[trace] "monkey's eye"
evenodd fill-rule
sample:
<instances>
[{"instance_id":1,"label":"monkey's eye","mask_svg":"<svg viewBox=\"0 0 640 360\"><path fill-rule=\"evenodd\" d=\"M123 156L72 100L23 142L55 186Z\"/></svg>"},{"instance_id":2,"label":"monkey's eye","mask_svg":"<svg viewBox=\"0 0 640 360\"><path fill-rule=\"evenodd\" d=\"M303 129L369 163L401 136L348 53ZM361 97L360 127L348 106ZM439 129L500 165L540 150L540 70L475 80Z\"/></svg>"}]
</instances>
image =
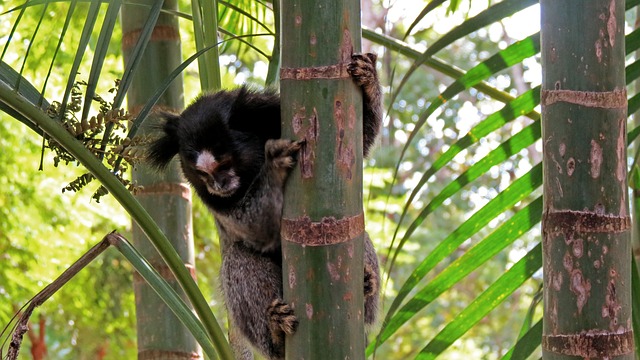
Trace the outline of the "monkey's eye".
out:
<instances>
[{"instance_id":1,"label":"monkey's eye","mask_svg":"<svg viewBox=\"0 0 640 360\"><path fill-rule=\"evenodd\" d=\"M232 165L232 163L230 160L226 159L218 163L217 170L224 171L231 169Z\"/></svg>"},{"instance_id":2,"label":"monkey's eye","mask_svg":"<svg viewBox=\"0 0 640 360\"><path fill-rule=\"evenodd\" d=\"M184 157L189 160L195 162L196 162L199 155L199 152L195 150L189 149L185 150L184 151Z\"/></svg>"},{"instance_id":3,"label":"monkey's eye","mask_svg":"<svg viewBox=\"0 0 640 360\"><path fill-rule=\"evenodd\" d=\"M208 177L211 175L205 171L199 169L195 169L196 172L199 176L204 177Z\"/></svg>"}]
</instances>

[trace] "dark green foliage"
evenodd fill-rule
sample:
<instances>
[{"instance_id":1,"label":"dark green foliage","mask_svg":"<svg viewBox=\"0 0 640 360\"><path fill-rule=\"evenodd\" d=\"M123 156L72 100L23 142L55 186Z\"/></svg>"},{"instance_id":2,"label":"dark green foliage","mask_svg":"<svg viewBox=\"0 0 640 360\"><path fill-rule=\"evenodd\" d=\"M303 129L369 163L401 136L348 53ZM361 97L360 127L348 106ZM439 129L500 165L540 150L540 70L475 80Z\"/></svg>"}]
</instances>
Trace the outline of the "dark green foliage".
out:
<instances>
[{"instance_id":1,"label":"dark green foliage","mask_svg":"<svg viewBox=\"0 0 640 360\"><path fill-rule=\"evenodd\" d=\"M88 119L82 115L91 104L83 104L83 89L86 88L87 82L79 81L72 86L70 101L64 109L61 103L53 100L46 113L53 119L59 120L67 131L83 144L88 150L112 169L115 176L131 191L135 193L137 189L134 183L125 177L128 169L143 159L146 138L137 136L132 139L125 136L131 117L125 110L113 108L114 103L106 100L98 94L93 95L93 100L99 104L99 112L94 116ZM63 163L67 165L74 163L79 164L72 154L57 142L45 135L46 147L54 152L53 162L56 167ZM84 173L63 188L62 192L69 191L78 192L96 178L90 173ZM93 199L99 202L101 197L109 193L102 185L93 193ZM105 139L107 125L111 125L117 131L111 131ZM108 91L113 94L118 88L119 80L115 80L115 86ZM113 168L119 159L125 160L119 163L119 168Z\"/></svg>"}]
</instances>

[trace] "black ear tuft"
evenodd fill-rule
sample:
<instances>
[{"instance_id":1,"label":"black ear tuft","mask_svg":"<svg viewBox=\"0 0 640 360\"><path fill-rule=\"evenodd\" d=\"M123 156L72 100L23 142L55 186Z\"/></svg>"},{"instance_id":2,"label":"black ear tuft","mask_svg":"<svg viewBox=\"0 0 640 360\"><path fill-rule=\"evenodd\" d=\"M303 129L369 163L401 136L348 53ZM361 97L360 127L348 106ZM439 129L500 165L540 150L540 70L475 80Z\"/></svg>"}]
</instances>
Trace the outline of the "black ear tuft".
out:
<instances>
[{"instance_id":1,"label":"black ear tuft","mask_svg":"<svg viewBox=\"0 0 640 360\"><path fill-rule=\"evenodd\" d=\"M230 129L254 134L265 140L280 138L281 131L280 108L280 101L279 94L272 90L266 90L256 91L243 86L238 91L231 110L229 122Z\"/></svg>"},{"instance_id":2,"label":"black ear tuft","mask_svg":"<svg viewBox=\"0 0 640 360\"><path fill-rule=\"evenodd\" d=\"M157 127L162 134L149 145L147 155L147 161L153 166L159 169L164 169L174 156L178 154L179 148L178 133L177 135L178 127L179 115L167 113L163 113L159 115L164 118L164 123L159 124Z\"/></svg>"}]
</instances>

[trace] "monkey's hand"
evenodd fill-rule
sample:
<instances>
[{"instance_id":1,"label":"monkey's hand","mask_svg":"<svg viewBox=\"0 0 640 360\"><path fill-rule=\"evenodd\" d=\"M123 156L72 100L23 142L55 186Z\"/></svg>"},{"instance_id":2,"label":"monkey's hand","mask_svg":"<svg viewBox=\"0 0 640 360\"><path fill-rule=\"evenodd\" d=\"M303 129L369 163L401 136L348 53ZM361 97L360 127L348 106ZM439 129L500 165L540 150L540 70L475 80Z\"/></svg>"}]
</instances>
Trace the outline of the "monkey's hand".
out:
<instances>
[{"instance_id":1,"label":"monkey's hand","mask_svg":"<svg viewBox=\"0 0 640 360\"><path fill-rule=\"evenodd\" d=\"M356 54L352 55L352 60L347 69L357 85L366 88L372 86L378 86L377 72L375 67L376 65L377 55L372 53L368 53L364 54Z\"/></svg>"},{"instance_id":2,"label":"monkey's hand","mask_svg":"<svg viewBox=\"0 0 640 360\"><path fill-rule=\"evenodd\" d=\"M265 147L266 164L270 167L276 176L277 180L284 181L290 170L297 163L297 155L305 141L303 140L294 141L286 139L271 139L266 142Z\"/></svg>"},{"instance_id":3,"label":"monkey's hand","mask_svg":"<svg viewBox=\"0 0 640 360\"><path fill-rule=\"evenodd\" d=\"M379 289L378 278L378 274L369 264L365 264L364 271L364 296L365 298L374 296L378 296Z\"/></svg>"}]
</instances>

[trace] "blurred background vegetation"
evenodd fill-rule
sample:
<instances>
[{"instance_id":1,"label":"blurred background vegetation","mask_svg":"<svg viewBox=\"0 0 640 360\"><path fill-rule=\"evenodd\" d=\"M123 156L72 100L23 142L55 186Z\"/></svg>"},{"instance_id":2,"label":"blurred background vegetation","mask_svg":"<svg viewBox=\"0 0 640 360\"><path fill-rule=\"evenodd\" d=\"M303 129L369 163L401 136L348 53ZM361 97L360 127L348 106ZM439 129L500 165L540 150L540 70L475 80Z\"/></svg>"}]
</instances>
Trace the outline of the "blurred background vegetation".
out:
<instances>
[{"instance_id":1,"label":"blurred background vegetation","mask_svg":"<svg viewBox=\"0 0 640 360\"><path fill-rule=\"evenodd\" d=\"M363 0L364 49L379 54L378 69L385 92L385 123L380 143L365 164L364 179L366 223L382 262L385 278L382 341L375 354L378 359L407 359L422 353L424 358L463 359L507 359L517 340L530 330L534 339L542 313L538 305L542 281L539 261L541 174L538 94L541 77L539 61L539 7L536 1L472 1ZM128 237L131 228L129 215L108 195L97 202L91 198L98 185L93 183L78 192L60 191L85 171L76 166L54 166L52 151L43 150L42 137L7 114L0 112L0 325L6 324L23 304L114 228ZM119 359L136 357L135 314L131 266L112 248L36 311L45 319L48 359ZM0 3L0 43L3 62L41 89L48 101L61 101L90 5L86 2L44 2L7 1ZM265 86L274 42L274 14L269 1L219 1L219 37L226 40L219 48L223 89L247 83L259 88ZM213 218L194 196L194 228L198 282L219 320L225 318L216 277L220 263L219 248ZM95 92L111 102L114 94L108 91L124 71L118 24L106 48L98 48L101 19L105 18L106 4L100 10L76 78L86 81L98 49L105 60ZM184 60L196 52L190 2L181 0L179 13ZM197 61L184 70L184 90L187 103L201 91ZM75 7L62 46L58 43L61 26L71 6ZM635 20L635 10L629 5L627 24L630 33ZM541 353L534 348L524 354L537 359ZM29 359L27 340L21 355ZM511 285L490 288L501 281ZM255 36L233 39L238 34Z\"/></svg>"}]
</instances>

